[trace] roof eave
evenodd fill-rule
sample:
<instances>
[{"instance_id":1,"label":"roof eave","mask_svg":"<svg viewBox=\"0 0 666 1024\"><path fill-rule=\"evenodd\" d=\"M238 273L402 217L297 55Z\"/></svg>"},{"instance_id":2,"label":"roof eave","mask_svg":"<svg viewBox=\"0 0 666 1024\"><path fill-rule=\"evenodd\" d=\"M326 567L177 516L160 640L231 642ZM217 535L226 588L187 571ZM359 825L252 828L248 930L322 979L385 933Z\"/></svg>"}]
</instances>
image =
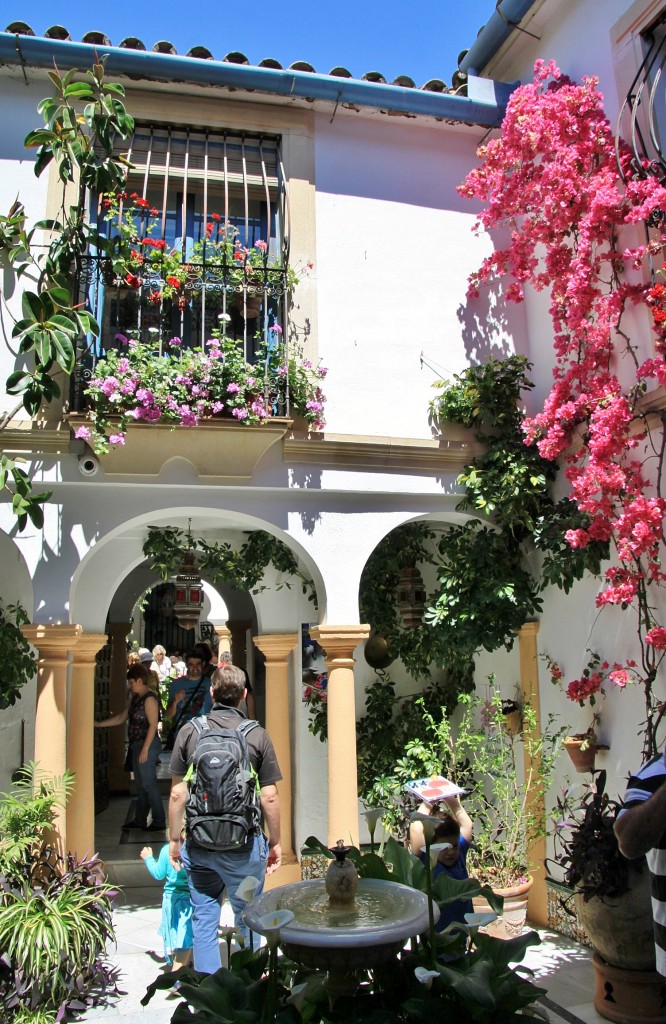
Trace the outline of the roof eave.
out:
<instances>
[{"instance_id":1,"label":"roof eave","mask_svg":"<svg viewBox=\"0 0 666 1024\"><path fill-rule=\"evenodd\" d=\"M12 34L0 32L0 64L49 68L55 64L62 70L90 67L96 60L105 58L108 73L146 81L179 82L280 96L286 99L321 100L344 106L367 107L398 114L433 117L439 120L493 127L501 123L509 96L515 85L486 81L476 89L474 81L470 81L467 96L431 92L353 79L344 79L315 73L273 69L188 57Z\"/></svg>"}]
</instances>

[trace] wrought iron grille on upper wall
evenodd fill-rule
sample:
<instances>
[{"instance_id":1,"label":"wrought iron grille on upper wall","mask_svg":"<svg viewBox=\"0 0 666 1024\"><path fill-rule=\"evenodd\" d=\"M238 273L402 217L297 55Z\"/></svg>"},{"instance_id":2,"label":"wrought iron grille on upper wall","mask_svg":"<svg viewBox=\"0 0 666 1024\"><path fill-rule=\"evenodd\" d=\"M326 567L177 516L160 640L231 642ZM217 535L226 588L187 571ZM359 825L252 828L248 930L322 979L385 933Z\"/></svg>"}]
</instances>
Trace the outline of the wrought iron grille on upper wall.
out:
<instances>
[{"instance_id":1,"label":"wrought iron grille on upper wall","mask_svg":"<svg viewBox=\"0 0 666 1024\"><path fill-rule=\"evenodd\" d=\"M70 396L71 408L78 411L85 406L85 383L93 375L96 362L110 349L118 346L118 335L154 344L160 350L176 335L184 346L202 347L224 317L227 336L237 339L247 361L252 362L271 325L278 324L287 340L287 298L289 283L289 234L287 188L281 159L279 138L247 133L216 132L192 129L180 130L138 123L132 141L123 151L131 163L125 193L115 198L90 197L90 217L102 236L113 240L113 252L91 251L79 268L79 297L101 325L101 337L82 339ZM179 264L180 288L169 287L169 262ZM132 274L120 271L121 256L131 254ZM223 237L234 239L231 254L216 242Z\"/></svg>"},{"instance_id":2,"label":"wrought iron grille on upper wall","mask_svg":"<svg viewBox=\"0 0 666 1024\"><path fill-rule=\"evenodd\" d=\"M664 72L666 61L666 11L642 36L644 57L621 108L616 135L616 151L619 167L623 170L621 140L629 144L632 157L631 164L633 172L641 175L654 174L666 184L666 79Z\"/></svg>"}]
</instances>

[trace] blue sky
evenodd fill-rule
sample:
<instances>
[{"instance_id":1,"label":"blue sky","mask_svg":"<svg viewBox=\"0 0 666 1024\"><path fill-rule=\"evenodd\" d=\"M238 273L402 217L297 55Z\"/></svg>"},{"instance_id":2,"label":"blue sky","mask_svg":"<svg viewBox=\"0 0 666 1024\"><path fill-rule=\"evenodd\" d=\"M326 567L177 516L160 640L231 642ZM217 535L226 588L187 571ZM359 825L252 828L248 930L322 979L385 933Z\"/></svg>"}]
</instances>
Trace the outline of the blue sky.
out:
<instances>
[{"instance_id":1,"label":"blue sky","mask_svg":"<svg viewBox=\"0 0 666 1024\"><path fill-rule=\"evenodd\" d=\"M218 60L231 51L241 50L254 65L266 57L274 57L285 67L297 60L308 60L318 72L325 73L338 64L348 68L356 78L371 70L381 72L389 81L400 74L411 76L419 86L431 78L443 78L449 85L460 51L469 47L494 10L494 0L429 0L419 5L409 5L403 0L337 0L333 5L317 0L252 0L248 2L209 0L180 3L168 0L157 3L116 0L111 4L92 4L87 0L4 0L1 28L17 20L28 22L38 36L54 23L66 26L75 41L89 30L103 31L115 46L126 36L139 36L149 49L158 39L168 39L184 55L193 45L205 45Z\"/></svg>"}]
</instances>

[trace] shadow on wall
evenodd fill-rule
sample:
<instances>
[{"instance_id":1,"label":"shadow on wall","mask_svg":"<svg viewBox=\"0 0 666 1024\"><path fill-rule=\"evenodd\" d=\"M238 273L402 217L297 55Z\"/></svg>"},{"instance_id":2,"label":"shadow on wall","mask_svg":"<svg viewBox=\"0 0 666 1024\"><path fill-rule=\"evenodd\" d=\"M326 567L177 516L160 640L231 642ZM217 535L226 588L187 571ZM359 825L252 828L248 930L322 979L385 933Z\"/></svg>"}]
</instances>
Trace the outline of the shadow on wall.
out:
<instances>
[{"instance_id":1,"label":"shadow on wall","mask_svg":"<svg viewBox=\"0 0 666 1024\"><path fill-rule=\"evenodd\" d=\"M502 359L514 354L529 355L525 308L523 303L506 302L500 283L494 282L489 285L481 285L478 297L469 297L458 307L457 316L462 328L462 338L469 365L480 365L492 358Z\"/></svg>"}]
</instances>

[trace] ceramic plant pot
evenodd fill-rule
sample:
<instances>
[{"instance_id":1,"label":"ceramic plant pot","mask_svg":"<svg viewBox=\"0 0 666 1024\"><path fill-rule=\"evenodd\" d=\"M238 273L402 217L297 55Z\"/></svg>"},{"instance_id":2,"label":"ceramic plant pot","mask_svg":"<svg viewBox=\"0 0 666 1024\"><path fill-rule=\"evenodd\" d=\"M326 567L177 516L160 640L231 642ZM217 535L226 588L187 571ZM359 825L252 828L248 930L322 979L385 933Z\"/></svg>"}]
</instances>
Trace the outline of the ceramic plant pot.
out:
<instances>
[{"instance_id":1,"label":"ceramic plant pot","mask_svg":"<svg viewBox=\"0 0 666 1024\"><path fill-rule=\"evenodd\" d=\"M605 751L610 748L606 745L597 743L583 736L569 736L564 741L564 748L567 752L577 772L581 773L594 770L595 762L597 752L601 751Z\"/></svg>"}]
</instances>

